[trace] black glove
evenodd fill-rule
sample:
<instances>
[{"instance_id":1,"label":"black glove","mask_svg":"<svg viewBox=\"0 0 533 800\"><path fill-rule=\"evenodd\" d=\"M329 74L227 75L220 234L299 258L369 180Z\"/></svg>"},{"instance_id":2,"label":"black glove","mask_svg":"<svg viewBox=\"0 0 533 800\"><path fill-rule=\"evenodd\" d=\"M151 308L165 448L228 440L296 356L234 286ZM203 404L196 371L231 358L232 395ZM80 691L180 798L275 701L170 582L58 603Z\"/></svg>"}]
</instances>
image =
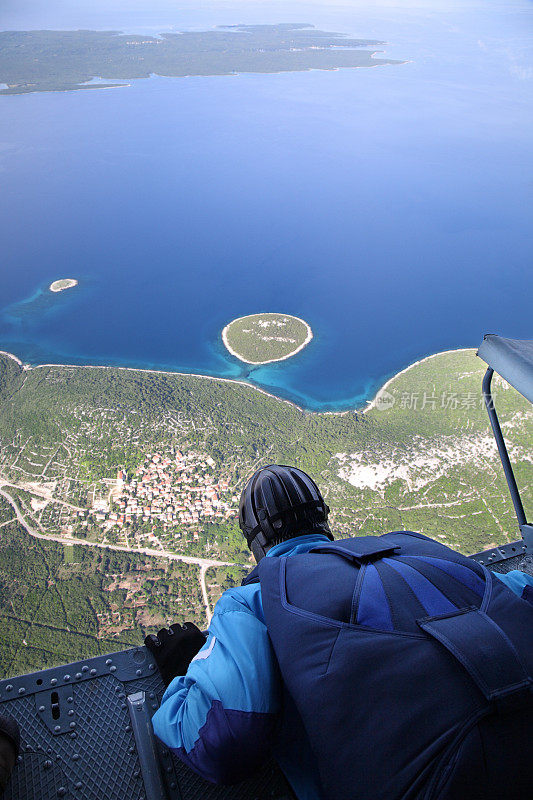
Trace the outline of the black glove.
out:
<instances>
[{"instance_id":1,"label":"black glove","mask_svg":"<svg viewBox=\"0 0 533 800\"><path fill-rule=\"evenodd\" d=\"M205 643L207 638L192 622L187 622L182 626L176 623L170 626L170 629L163 628L158 632L157 636L152 634L146 637L144 643L155 659L165 686L168 686L174 677L185 674L191 661Z\"/></svg>"}]
</instances>

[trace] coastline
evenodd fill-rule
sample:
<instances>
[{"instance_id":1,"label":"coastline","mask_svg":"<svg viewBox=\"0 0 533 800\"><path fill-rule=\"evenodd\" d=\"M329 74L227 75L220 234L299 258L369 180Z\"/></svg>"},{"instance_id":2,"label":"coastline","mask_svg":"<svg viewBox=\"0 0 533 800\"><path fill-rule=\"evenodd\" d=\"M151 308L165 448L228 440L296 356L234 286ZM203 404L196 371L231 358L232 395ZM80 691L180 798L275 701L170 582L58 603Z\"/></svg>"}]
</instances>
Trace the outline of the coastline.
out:
<instances>
[{"instance_id":1,"label":"coastline","mask_svg":"<svg viewBox=\"0 0 533 800\"><path fill-rule=\"evenodd\" d=\"M250 382L241 379L227 378L194 373L143 368L102 365L86 365L50 363L35 365L25 364L15 355L7 351L0 350L0 354L12 359L25 371L46 368L85 369L100 369L147 373L158 375L168 375L182 377L191 377L243 386L254 390L279 402L285 403L302 413L312 415L337 415L341 416L353 413L366 414L374 408L379 398L396 379L413 368L431 359L444 355L463 352L476 351L475 347L466 347L441 351L429 355L410 364L390 377L379 389L371 401L366 401L366 406L346 409L339 411L315 411L306 409L292 401L274 394Z\"/></svg>"},{"instance_id":2,"label":"coastline","mask_svg":"<svg viewBox=\"0 0 533 800\"><path fill-rule=\"evenodd\" d=\"M223 328L221 335L224 344L226 348L231 354L242 362L255 366L260 366L271 363L282 361L291 358L307 346L313 337L313 333L309 324L304 320L296 316L287 314L287 316L297 320L306 326L307 332L306 338L302 344L292 352L282 357L263 361L250 361L244 358L235 351L230 345L227 339L227 331L232 324L252 315L245 315L234 319ZM272 312L257 312L259 314L274 313Z\"/></svg>"},{"instance_id":3,"label":"coastline","mask_svg":"<svg viewBox=\"0 0 533 800\"><path fill-rule=\"evenodd\" d=\"M243 75L282 75L297 72L334 72L342 70L369 69L382 66L395 66L413 62L411 60L384 59L382 63L373 63L344 67L311 67L296 69L275 70L271 72L227 72L202 75L189 74L185 75L167 75L156 73L126 80L134 81L149 80L154 78L175 79L226 77L237 77ZM37 89L25 91L11 91L11 87L7 83L4 90L0 88L0 95L11 96L23 94L35 94L49 92L68 92L92 89L102 90L116 88L127 88L132 87L134 83L120 83L104 85L90 82L95 79L91 77L90 81L66 88ZM371 59L375 58L376 54L385 54L386 50L376 50L369 54Z\"/></svg>"},{"instance_id":4,"label":"coastline","mask_svg":"<svg viewBox=\"0 0 533 800\"><path fill-rule=\"evenodd\" d=\"M410 364L408 366L396 373L384 383L376 393L374 397L371 401L367 401L368 404L362 413L366 413L376 406L379 399L387 389L390 384L397 379L400 375L404 374L413 368L429 360L439 356L453 353L466 352L477 349L475 348L458 348L454 349L442 351L429 355Z\"/></svg>"},{"instance_id":5,"label":"coastline","mask_svg":"<svg viewBox=\"0 0 533 800\"><path fill-rule=\"evenodd\" d=\"M16 356L13 354L7 351L0 350L0 356L5 356L14 360L17 364L23 368L25 367L24 363Z\"/></svg>"}]
</instances>

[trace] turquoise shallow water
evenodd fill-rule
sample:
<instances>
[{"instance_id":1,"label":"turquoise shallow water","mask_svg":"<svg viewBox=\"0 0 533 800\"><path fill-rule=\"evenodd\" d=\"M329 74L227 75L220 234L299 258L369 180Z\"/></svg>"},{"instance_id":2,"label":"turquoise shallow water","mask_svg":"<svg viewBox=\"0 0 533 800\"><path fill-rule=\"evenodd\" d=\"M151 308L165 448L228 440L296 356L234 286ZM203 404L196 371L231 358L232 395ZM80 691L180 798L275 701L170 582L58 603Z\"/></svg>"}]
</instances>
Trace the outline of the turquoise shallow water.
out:
<instances>
[{"instance_id":1,"label":"turquoise shallow water","mask_svg":"<svg viewBox=\"0 0 533 800\"><path fill-rule=\"evenodd\" d=\"M533 62L530 49L531 4L490 2L348 5L235 3L203 7L135 4L126 21L112 4L69 10L36 2L24 13L8 3L0 27L119 27L130 30L207 27L216 23L308 21L326 29L386 40L385 54L411 63L365 70L138 81L126 89L0 97L0 234L2 238L0 346L29 361L134 365L246 379L313 410L361 406L388 376L430 352L478 344L484 332L530 338L532 184L530 178L533 111L530 102ZM294 359L250 370L226 353L219 336L224 325L234 317L263 310L290 312L307 320L315 331L311 344ZM57 277L78 277L78 288L52 296L46 287Z\"/></svg>"}]
</instances>

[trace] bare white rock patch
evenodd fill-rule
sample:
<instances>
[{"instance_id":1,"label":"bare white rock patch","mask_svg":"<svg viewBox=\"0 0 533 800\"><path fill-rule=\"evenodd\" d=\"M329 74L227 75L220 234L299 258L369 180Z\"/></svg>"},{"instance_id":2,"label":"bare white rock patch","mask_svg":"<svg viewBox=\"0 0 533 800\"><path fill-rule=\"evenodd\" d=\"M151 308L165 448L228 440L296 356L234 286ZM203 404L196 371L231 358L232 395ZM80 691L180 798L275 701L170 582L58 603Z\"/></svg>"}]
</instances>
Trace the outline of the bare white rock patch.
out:
<instances>
[{"instance_id":1,"label":"bare white rock patch","mask_svg":"<svg viewBox=\"0 0 533 800\"><path fill-rule=\"evenodd\" d=\"M486 468L488 462L496 462L498 457L494 440L488 433L458 437L444 437L437 441L429 442L418 436L413 441L414 448L409 452L393 448L384 450L382 454L371 452L335 453L334 458L339 462L338 476L358 489L375 491L383 496L387 486L398 480L404 482L409 492L416 491L446 475L453 468L469 465ZM508 443L511 458L515 460L531 460L531 456L525 449Z\"/></svg>"}]
</instances>

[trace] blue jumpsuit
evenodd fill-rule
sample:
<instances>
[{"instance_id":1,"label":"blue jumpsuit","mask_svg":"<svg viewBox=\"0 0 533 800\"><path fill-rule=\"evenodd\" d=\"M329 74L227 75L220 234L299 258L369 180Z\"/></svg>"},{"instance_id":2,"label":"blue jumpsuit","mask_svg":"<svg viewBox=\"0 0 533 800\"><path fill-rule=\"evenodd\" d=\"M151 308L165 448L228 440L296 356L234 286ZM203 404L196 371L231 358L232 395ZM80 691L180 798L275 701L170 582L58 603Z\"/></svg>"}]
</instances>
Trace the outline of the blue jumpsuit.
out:
<instances>
[{"instance_id":1,"label":"blue jumpsuit","mask_svg":"<svg viewBox=\"0 0 533 800\"><path fill-rule=\"evenodd\" d=\"M206 643L191 663L185 676L176 677L167 688L160 708L153 716L153 725L156 735L188 765L205 779L217 783L233 783L251 776L264 762L266 753L272 752L299 800L321 800L319 782L312 755L303 730L294 728L294 713L287 714L280 673L265 624L259 582L227 590L216 604ZM328 539L322 533L296 537L273 547L266 557L289 556L306 552ZM533 591L533 577L517 571L503 575L495 574L513 591L520 596Z\"/></svg>"}]
</instances>

